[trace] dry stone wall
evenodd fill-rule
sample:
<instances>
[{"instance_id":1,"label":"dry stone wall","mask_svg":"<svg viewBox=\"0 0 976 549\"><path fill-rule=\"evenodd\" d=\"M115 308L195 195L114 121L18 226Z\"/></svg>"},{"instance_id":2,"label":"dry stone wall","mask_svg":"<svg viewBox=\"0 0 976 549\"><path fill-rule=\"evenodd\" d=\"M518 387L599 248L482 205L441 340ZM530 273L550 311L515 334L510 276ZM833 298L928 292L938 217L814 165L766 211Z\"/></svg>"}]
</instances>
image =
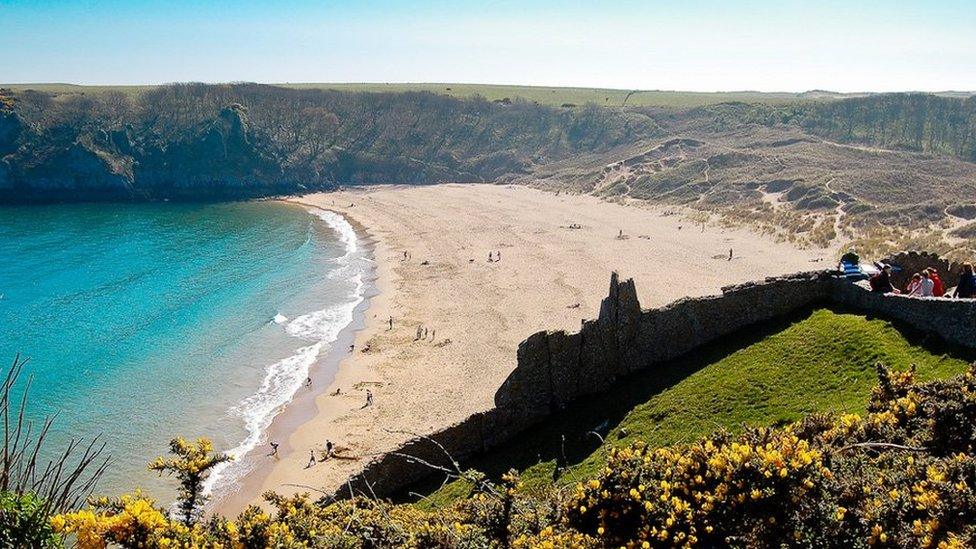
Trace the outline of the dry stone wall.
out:
<instances>
[{"instance_id":1,"label":"dry stone wall","mask_svg":"<svg viewBox=\"0 0 976 549\"><path fill-rule=\"evenodd\" d=\"M609 295L602 302L598 319L583 322L579 332L536 332L520 344L517 353L517 366L495 394L495 408L474 414L459 423L426 436L419 436L371 462L336 494L339 498L357 494L387 496L442 470L456 471L457 463L494 448L550 416L578 398L606 390L621 377L641 370L653 376L654 368L724 336L820 304L841 304L861 312L901 322L956 344L976 349L976 300L957 300L878 295L825 271L793 274L724 288L721 295L682 299L659 309L641 310L633 280L620 281L617 273L612 273Z\"/></svg>"}]
</instances>

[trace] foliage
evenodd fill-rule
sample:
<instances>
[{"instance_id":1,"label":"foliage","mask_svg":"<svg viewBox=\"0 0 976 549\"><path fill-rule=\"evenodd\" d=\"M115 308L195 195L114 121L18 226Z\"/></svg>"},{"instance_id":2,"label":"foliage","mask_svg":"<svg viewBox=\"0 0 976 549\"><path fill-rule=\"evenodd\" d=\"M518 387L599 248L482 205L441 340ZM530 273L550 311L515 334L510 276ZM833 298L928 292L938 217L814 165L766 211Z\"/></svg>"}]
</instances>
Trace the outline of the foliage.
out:
<instances>
[{"instance_id":1,"label":"foliage","mask_svg":"<svg viewBox=\"0 0 976 549\"><path fill-rule=\"evenodd\" d=\"M62 548L61 538L56 533L49 522L50 515L45 502L32 493L20 494L9 492L0 492L0 547Z\"/></svg>"},{"instance_id":2,"label":"foliage","mask_svg":"<svg viewBox=\"0 0 976 549\"><path fill-rule=\"evenodd\" d=\"M125 548L188 547L206 548L309 547L371 548L376 547L450 548L671 547L834 547L963 548L976 542L976 395L976 363L966 373L947 380L918 383L914 369L894 373L878 364L878 380L865 414L814 414L781 428L757 427L736 435L722 430L690 443L654 448L641 441L611 450L602 470L568 492L554 488L545 493L526 491L514 471L504 475L500 484L482 483L479 492L447 508L433 511L361 498L319 505L304 495L286 497L271 493L264 494L274 513L250 506L234 521L218 518L187 525L170 519L141 494L96 502L88 509L54 517L50 523L57 532L76 534L80 549L102 549L110 542Z\"/></svg>"},{"instance_id":3,"label":"foliage","mask_svg":"<svg viewBox=\"0 0 976 549\"><path fill-rule=\"evenodd\" d=\"M102 448L93 441L87 445L75 441L49 461L42 460L45 441L53 422L46 418L39 427L27 420L25 414L30 382L29 378L22 384L22 374L27 361L17 356L0 384L0 422L3 426L3 440L0 452L0 547L61 547L60 537L55 536L48 521L52 514L74 509L90 495L103 471L107 461L101 459Z\"/></svg>"},{"instance_id":4,"label":"foliage","mask_svg":"<svg viewBox=\"0 0 976 549\"><path fill-rule=\"evenodd\" d=\"M175 475L179 482L178 502L184 524L191 525L206 499L204 492L204 482L211 469L221 463L231 461L231 457L225 454L214 454L212 442L208 439L202 437L195 442L189 442L182 438L174 438L170 444L170 452L174 457L168 459L159 457L148 465L150 470Z\"/></svg>"},{"instance_id":5,"label":"foliage","mask_svg":"<svg viewBox=\"0 0 976 549\"><path fill-rule=\"evenodd\" d=\"M501 104L475 98L460 100L430 93L354 93L323 89L296 89L253 84L176 84L143 89L131 95L118 90L89 94L56 94L35 90L14 91L13 111L21 128L16 137L6 137L0 125L0 150L10 149L10 178L26 183L21 194L43 174L61 178L81 169L80 177L91 178L95 174L129 181L125 188L99 188L101 192L153 198L178 191L175 178L192 180L191 198L205 195L230 197L255 196L364 182L432 183L441 181L480 182L526 171L533 163L611 149L658 133L658 128L646 114L585 106L577 109L556 109L524 101ZM78 154L93 161L80 164L76 161Z\"/></svg>"},{"instance_id":6,"label":"foliage","mask_svg":"<svg viewBox=\"0 0 976 549\"><path fill-rule=\"evenodd\" d=\"M696 439L721 428L738 435L747 427L789 424L815 412L864 413L878 361L903 370L915 363L920 380L944 378L964 372L972 356L961 350L923 343L884 320L828 309L819 309L750 334L702 347L693 354L658 367L652 377L642 372L618 384L609 392L574 405L504 447L471 464L496 479L511 466L522 469L522 479L528 488L550 484L555 477L560 485L572 486L578 479L592 477L604 468L610 448L625 448L639 441L654 449ZM455 482L431 495L421 503L430 507L443 506L471 491ZM606 421L602 444L589 432Z\"/></svg>"}]
</instances>

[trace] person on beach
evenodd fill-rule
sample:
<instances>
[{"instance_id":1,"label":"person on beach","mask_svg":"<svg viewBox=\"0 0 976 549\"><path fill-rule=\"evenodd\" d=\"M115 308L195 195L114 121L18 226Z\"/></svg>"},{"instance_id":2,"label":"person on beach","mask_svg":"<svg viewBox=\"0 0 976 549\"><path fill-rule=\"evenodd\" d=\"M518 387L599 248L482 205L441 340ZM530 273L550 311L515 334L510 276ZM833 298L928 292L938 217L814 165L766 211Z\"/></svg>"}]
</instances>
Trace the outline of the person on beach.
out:
<instances>
[{"instance_id":1,"label":"person on beach","mask_svg":"<svg viewBox=\"0 0 976 549\"><path fill-rule=\"evenodd\" d=\"M366 402L364 406L365 409L365 407L369 407L373 405L374 398L372 393L371 390L367 389L366 392Z\"/></svg>"},{"instance_id":2,"label":"person on beach","mask_svg":"<svg viewBox=\"0 0 976 549\"><path fill-rule=\"evenodd\" d=\"M305 387L310 388L312 384L312 380L311 377L307 377L305 383Z\"/></svg>"},{"instance_id":3,"label":"person on beach","mask_svg":"<svg viewBox=\"0 0 976 549\"><path fill-rule=\"evenodd\" d=\"M431 341L433 342L436 336L436 329L432 329L431 332Z\"/></svg>"},{"instance_id":4,"label":"person on beach","mask_svg":"<svg viewBox=\"0 0 976 549\"><path fill-rule=\"evenodd\" d=\"M393 318L391 315L389 318L389 330L392 330L393 328Z\"/></svg>"},{"instance_id":5,"label":"person on beach","mask_svg":"<svg viewBox=\"0 0 976 549\"><path fill-rule=\"evenodd\" d=\"M491 251L489 251L488 258L488 262L493 262L493 252Z\"/></svg>"},{"instance_id":6,"label":"person on beach","mask_svg":"<svg viewBox=\"0 0 976 549\"><path fill-rule=\"evenodd\" d=\"M731 248L730 247L729 252L728 261L731 261L733 258L733 249Z\"/></svg>"},{"instance_id":7,"label":"person on beach","mask_svg":"<svg viewBox=\"0 0 976 549\"><path fill-rule=\"evenodd\" d=\"M501 255L500 251L496 251L496 261L500 262L501 258Z\"/></svg>"},{"instance_id":8,"label":"person on beach","mask_svg":"<svg viewBox=\"0 0 976 549\"><path fill-rule=\"evenodd\" d=\"M962 266L962 272L955 290L952 297L959 298L972 298L976 297L976 274L974 274L974 269L972 263L964 263Z\"/></svg>"},{"instance_id":9,"label":"person on beach","mask_svg":"<svg viewBox=\"0 0 976 549\"><path fill-rule=\"evenodd\" d=\"M315 465L317 461L315 457L314 450L310 449L310 454L309 461L306 466L306 469L311 467Z\"/></svg>"},{"instance_id":10,"label":"person on beach","mask_svg":"<svg viewBox=\"0 0 976 549\"><path fill-rule=\"evenodd\" d=\"M426 341L428 334L428 329L425 327L423 331L423 339L425 339Z\"/></svg>"},{"instance_id":11,"label":"person on beach","mask_svg":"<svg viewBox=\"0 0 976 549\"><path fill-rule=\"evenodd\" d=\"M325 455L325 459L329 459L333 456L334 446L332 442L332 441L327 439L326 442L325 449L326 447Z\"/></svg>"},{"instance_id":12,"label":"person on beach","mask_svg":"<svg viewBox=\"0 0 976 549\"><path fill-rule=\"evenodd\" d=\"M267 455L273 457L277 457L278 455L278 448L279 444L275 442L270 442L270 445L272 449L271 453Z\"/></svg>"}]
</instances>

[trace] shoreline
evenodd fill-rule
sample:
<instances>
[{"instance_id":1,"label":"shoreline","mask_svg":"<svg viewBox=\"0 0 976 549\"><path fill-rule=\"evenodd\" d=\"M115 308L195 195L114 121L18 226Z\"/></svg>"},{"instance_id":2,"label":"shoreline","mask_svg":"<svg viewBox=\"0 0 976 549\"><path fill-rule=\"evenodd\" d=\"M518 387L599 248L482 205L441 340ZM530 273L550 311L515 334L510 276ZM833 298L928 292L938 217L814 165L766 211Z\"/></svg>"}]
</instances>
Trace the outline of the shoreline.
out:
<instances>
[{"instance_id":1,"label":"shoreline","mask_svg":"<svg viewBox=\"0 0 976 549\"><path fill-rule=\"evenodd\" d=\"M335 341L326 353L316 359L310 369L309 375L312 379L312 387L300 388L264 431L265 443L249 452L242 461L246 463L246 473L228 486L217 485L208 506L210 512L230 516L238 513L249 504L258 502L263 492L261 488L277 462L297 454L306 457L305 448L294 448L289 438L302 425L314 419L324 412L317 404L317 399L334 391L341 369L342 363L354 355L361 347L356 344L356 350L350 351L348 346L355 345L360 333L369 328L370 324L368 316L374 302L381 294L376 257L377 241L366 227L348 215L336 210L301 201L299 197L294 198L269 200L275 202L300 207L310 215L314 215L311 210L330 212L340 216L353 227L358 243L365 251L364 256L371 264L363 280L364 286L363 299L353 310L352 321L341 329ZM277 459L273 459L263 451L272 440L279 444Z\"/></svg>"},{"instance_id":2,"label":"shoreline","mask_svg":"<svg viewBox=\"0 0 976 549\"><path fill-rule=\"evenodd\" d=\"M289 202L336 212L372 242L375 294L364 311L362 327L351 334L357 352L340 355L335 373L326 390L302 397L315 403L311 418L304 422L274 420L275 436L288 453L262 464L243 479L235 497L221 502L216 509L233 516L249 503L260 503L260 494L269 489L284 494L332 491L373 456L389 451L411 436L447 426L492 406L494 393L514 367L518 344L537 330L577 329L581 318L594 317L605 292L611 269L636 279L644 308L663 305L682 297L715 294L725 285L803 270L831 256L831 250L799 250L746 229L711 226L700 230L689 221L647 206L613 204L588 195L556 195L528 187L450 184L420 187L404 186L359 187L344 191L291 198ZM336 442L340 457L305 468L309 448L321 449L326 439ZM376 392L376 406L362 410L364 388L369 386ZM434 328L430 338L416 339L416 327ZM486 261L487 250L499 250L502 261ZM394 330L388 330L387 316L395 317ZM340 397L329 396L338 386L344 394ZM734 246L735 261L725 259ZM359 352L369 343L371 352Z\"/></svg>"}]
</instances>

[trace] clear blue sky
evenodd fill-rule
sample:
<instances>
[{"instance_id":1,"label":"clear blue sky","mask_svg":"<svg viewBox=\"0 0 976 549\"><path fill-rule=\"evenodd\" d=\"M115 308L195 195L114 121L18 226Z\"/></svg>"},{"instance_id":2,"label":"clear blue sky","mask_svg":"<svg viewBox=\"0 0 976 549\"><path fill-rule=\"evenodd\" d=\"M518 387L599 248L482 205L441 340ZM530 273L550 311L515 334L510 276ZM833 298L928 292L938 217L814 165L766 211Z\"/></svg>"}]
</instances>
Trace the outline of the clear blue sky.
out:
<instances>
[{"instance_id":1,"label":"clear blue sky","mask_svg":"<svg viewBox=\"0 0 976 549\"><path fill-rule=\"evenodd\" d=\"M64 82L94 84L131 84L181 81L332 82L461 82L583 86L651 89L801 91L811 89L866 91L976 89L976 0L908 1L817 0L556 2L552 1L407 2L403 1L194 2L186 1L82 1L0 0L0 82Z\"/></svg>"}]
</instances>

